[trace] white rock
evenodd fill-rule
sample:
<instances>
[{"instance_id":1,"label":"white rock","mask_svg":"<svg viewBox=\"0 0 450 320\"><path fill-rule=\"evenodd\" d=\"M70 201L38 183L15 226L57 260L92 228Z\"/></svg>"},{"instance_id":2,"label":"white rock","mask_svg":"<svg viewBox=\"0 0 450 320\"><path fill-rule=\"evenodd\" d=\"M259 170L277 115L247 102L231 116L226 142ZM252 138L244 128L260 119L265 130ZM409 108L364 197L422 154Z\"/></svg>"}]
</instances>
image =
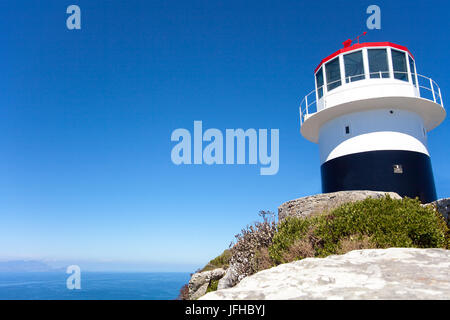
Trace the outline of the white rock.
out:
<instances>
[{"instance_id":1,"label":"white rock","mask_svg":"<svg viewBox=\"0 0 450 320\"><path fill-rule=\"evenodd\" d=\"M211 292L200 298L201 300L220 299L234 300L265 299L431 299L450 299L450 250L437 249L390 248L388 249L370 249L353 251L343 255L336 255L325 258L310 258L282 265L262 271L244 279L236 287Z\"/></svg>"},{"instance_id":2,"label":"white rock","mask_svg":"<svg viewBox=\"0 0 450 320\"><path fill-rule=\"evenodd\" d=\"M194 300L201 296L205 294L208 286L211 280L219 280L225 274L225 270L222 268L218 268L213 270L201 272L193 274L188 284L189 296L190 300Z\"/></svg>"}]
</instances>

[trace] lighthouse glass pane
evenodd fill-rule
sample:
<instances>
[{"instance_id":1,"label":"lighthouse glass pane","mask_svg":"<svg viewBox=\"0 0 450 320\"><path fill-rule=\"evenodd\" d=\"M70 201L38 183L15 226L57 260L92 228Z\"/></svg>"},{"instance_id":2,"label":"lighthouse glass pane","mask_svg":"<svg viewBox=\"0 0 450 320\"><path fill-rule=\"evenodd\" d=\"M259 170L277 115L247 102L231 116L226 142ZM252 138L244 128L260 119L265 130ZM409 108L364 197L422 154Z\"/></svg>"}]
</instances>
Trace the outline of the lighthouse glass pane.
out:
<instances>
[{"instance_id":1,"label":"lighthouse glass pane","mask_svg":"<svg viewBox=\"0 0 450 320\"><path fill-rule=\"evenodd\" d=\"M405 53L400 51L394 50L392 50L392 59L394 75L394 78L399 80L408 81L408 77L406 59Z\"/></svg>"},{"instance_id":2,"label":"lighthouse glass pane","mask_svg":"<svg viewBox=\"0 0 450 320\"><path fill-rule=\"evenodd\" d=\"M327 84L327 90L330 91L337 87L341 85L341 80L339 60L340 59L336 58L335 59L329 62L325 65Z\"/></svg>"},{"instance_id":3,"label":"lighthouse glass pane","mask_svg":"<svg viewBox=\"0 0 450 320\"><path fill-rule=\"evenodd\" d=\"M368 49L369 69L370 74L370 78L389 78L389 70L387 57L387 53L386 49Z\"/></svg>"},{"instance_id":4,"label":"lighthouse glass pane","mask_svg":"<svg viewBox=\"0 0 450 320\"><path fill-rule=\"evenodd\" d=\"M416 72L414 60L409 56L407 57L409 57L409 61L411 73L412 79L413 84L416 86Z\"/></svg>"},{"instance_id":5,"label":"lighthouse glass pane","mask_svg":"<svg viewBox=\"0 0 450 320\"><path fill-rule=\"evenodd\" d=\"M318 98L319 100L323 95L323 87L324 83L323 78L323 70L321 67L318 72L316 74L316 84L317 88Z\"/></svg>"},{"instance_id":6,"label":"lighthouse glass pane","mask_svg":"<svg viewBox=\"0 0 450 320\"><path fill-rule=\"evenodd\" d=\"M345 74L346 83L352 82L364 79L365 78L364 73L364 69L362 51L358 51L356 52L345 55L344 54Z\"/></svg>"}]
</instances>

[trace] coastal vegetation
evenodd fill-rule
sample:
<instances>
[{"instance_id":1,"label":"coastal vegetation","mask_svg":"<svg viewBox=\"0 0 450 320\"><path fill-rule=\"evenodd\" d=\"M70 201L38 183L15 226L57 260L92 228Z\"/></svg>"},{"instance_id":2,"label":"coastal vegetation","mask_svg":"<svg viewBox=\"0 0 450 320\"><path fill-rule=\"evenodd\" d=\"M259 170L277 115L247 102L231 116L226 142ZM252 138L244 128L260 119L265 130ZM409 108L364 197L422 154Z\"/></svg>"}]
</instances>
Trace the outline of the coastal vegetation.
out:
<instances>
[{"instance_id":1,"label":"coastal vegetation","mask_svg":"<svg viewBox=\"0 0 450 320\"><path fill-rule=\"evenodd\" d=\"M303 219L289 217L278 224L276 232L268 249L268 258L273 265L290 262L308 257L324 257L334 254L342 254L357 249L364 249L398 247L431 248L449 248L449 229L443 217L432 206L422 206L419 200L406 198L399 200L386 197L381 199L368 199L352 203L347 203L328 213Z\"/></svg>"},{"instance_id":2,"label":"coastal vegetation","mask_svg":"<svg viewBox=\"0 0 450 320\"><path fill-rule=\"evenodd\" d=\"M213 270L217 268L222 268L227 269L232 255L232 253L230 249L226 249L223 253L218 256L210 261L200 270L198 272L208 271Z\"/></svg>"},{"instance_id":3,"label":"coastal vegetation","mask_svg":"<svg viewBox=\"0 0 450 320\"><path fill-rule=\"evenodd\" d=\"M277 265L311 257L324 257L335 254L344 254L353 250L397 247L414 248L437 248L450 249L450 234L449 227L441 214L431 205L423 206L418 199L405 198L401 199L393 199L388 196L378 199L368 198L361 201L346 203L328 212L324 212L306 217L288 217L278 222L275 221L275 214L269 211L260 211L259 215L263 220L248 226L235 236L236 240L229 248L216 258L210 261L201 271L211 270L215 268L227 268L231 265L242 278ZM217 288L218 280L208 286L208 292L213 291Z\"/></svg>"}]
</instances>

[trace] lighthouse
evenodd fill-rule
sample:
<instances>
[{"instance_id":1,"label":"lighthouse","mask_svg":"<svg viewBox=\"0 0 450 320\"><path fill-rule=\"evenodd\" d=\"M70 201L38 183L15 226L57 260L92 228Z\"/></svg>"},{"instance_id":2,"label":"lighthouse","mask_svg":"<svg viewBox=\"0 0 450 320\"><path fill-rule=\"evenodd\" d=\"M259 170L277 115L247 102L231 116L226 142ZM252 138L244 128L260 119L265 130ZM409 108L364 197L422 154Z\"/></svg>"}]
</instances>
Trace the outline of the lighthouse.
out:
<instances>
[{"instance_id":1,"label":"lighthouse","mask_svg":"<svg viewBox=\"0 0 450 320\"><path fill-rule=\"evenodd\" d=\"M407 47L389 42L359 43L352 45L350 41L346 41L343 48L323 59L315 69L315 89L304 97L300 105L300 131L303 137L319 146L322 189L324 193L348 190L368 190L396 192L403 197L419 198L421 202L426 203L436 200L436 193L429 151L427 145L428 133L439 125L446 116L440 88L435 81L428 77L418 74L414 56Z\"/></svg>"}]
</instances>

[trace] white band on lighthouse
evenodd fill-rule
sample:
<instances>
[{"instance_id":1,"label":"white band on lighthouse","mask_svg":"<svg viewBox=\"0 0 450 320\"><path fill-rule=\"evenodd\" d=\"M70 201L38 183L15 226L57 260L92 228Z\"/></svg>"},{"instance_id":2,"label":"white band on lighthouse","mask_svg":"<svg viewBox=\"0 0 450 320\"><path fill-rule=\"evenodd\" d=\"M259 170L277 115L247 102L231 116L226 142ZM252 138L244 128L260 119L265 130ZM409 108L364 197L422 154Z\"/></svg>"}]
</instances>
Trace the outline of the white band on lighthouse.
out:
<instances>
[{"instance_id":1,"label":"white band on lighthouse","mask_svg":"<svg viewBox=\"0 0 450 320\"><path fill-rule=\"evenodd\" d=\"M362 152L385 150L399 150L420 152L428 155L426 131L424 127L422 118L413 112L404 110L390 109L379 109L377 110L370 110L344 115L329 121L320 128L319 139L320 160L322 165L325 162L341 156Z\"/></svg>"}]
</instances>

